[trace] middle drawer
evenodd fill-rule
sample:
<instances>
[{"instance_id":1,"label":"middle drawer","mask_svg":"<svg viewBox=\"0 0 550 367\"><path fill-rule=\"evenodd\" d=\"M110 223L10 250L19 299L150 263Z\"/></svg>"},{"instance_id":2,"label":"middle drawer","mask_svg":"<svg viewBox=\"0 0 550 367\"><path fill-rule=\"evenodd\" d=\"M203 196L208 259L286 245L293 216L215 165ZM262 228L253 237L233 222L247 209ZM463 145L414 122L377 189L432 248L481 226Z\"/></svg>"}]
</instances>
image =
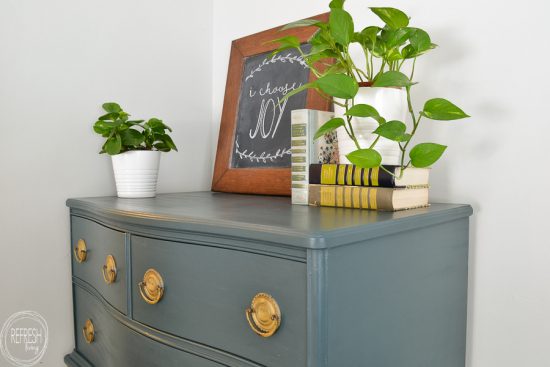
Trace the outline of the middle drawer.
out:
<instances>
[{"instance_id":1,"label":"middle drawer","mask_svg":"<svg viewBox=\"0 0 550 367\"><path fill-rule=\"evenodd\" d=\"M132 259L132 291L133 319L165 332L208 345L249 359L267 366L306 366L306 311L307 275L305 263L234 250L152 239L133 235L131 239ZM253 331L254 326L272 326L277 320L271 319L272 301L276 302L281 314L279 329L270 337L260 337L256 332L262 333L261 327ZM247 320L246 309L251 307L251 300L260 292L274 297L261 296L256 299L258 305L254 315L261 324L251 323ZM152 299L160 295L160 302L151 304ZM151 277L144 281L146 271ZM152 288L149 294L147 286Z\"/></svg>"}]
</instances>

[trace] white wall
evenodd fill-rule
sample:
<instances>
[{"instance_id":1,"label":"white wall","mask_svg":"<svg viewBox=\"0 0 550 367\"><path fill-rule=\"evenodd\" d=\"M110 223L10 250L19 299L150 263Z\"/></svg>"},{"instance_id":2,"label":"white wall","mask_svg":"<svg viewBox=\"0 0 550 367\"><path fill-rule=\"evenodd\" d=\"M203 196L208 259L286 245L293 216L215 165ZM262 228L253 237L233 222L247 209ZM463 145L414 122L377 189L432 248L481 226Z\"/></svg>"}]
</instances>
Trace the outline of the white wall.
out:
<instances>
[{"instance_id":1,"label":"white wall","mask_svg":"<svg viewBox=\"0 0 550 367\"><path fill-rule=\"evenodd\" d=\"M73 347L68 211L64 201L69 197L115 195L109 157L97 154L102 143L100 137L93 133L92 126L104 101L117 101L136 117L160 117L174 129L173 137L181 152L162 155L159 191L166 192L209 189L211 177L211 65L212 1L189 2L175 0L94 0L1 0L0 5L0 274L2 288L0 307L0 325L15 311L31 309L40 312L49 323L50 338L47 352L42 362L44 366L61 366L63 358ZM0 356L0 367L8 363Z\"/></svg>"},{"instance_id":2,"label":"white wall","mask_svg":"<svg viewBox=\"0 0 550 367\"><path fill-rule=\"evenodd\" d=\"M174 138L181 152L163 155L159 188L161 192L209 189L231 39L325 11L324 1L314 2L282 0L275 2L245 0L186 2L175 0L96 0L2 0L0 6L0 269L3 288L10 290L0 303L0 322L16 311L34 309L46 317L50 327L50 343L42 365L55 367L73 346L68 217L64 202L67 197L114 195L114 186L108 157L96 155L102 141L90 130L102 102L115 99L137 117L159 116L175 129ZM465 0L458 2L394 0L391 5L403 8L413 17L413 23L429 31L440 48L419 63L415 103L438 95L453 100L474 117L468 121L451 123L426 122L418 141L431 139L450 145L444 159L433 168L432 200L471 203L476 211L472 221L469 341L469 367L549 366L550 310L550 248L545 229L549 206L546 137L550 136L549 122L545 112L549 78L543 67L550 50L544 39L550 3L544 0L533 0L514 8L506 2ZM389 5L385 2L367 3L361 0L349 0L349 7L356 17L364 13L363 24L375 20L365 8L369 5Z\"/></svg>"},{"instance_id":3,"label":"white wall","mask_svg":"<svg viewBox=\"0 0 550 367\"><path fill-rule=\"evenodd\" d=\"M426 122L417 141L434 141L450 145L444 157L433 169L432 201L470 203L476 212L470 221L472 225L468 353L469 367L545 367L550 365L550 319L547 314L550 309L550 242L547 236L550 170L546 167L549 155L546 147L550 126L547 114L549 77L545 67L550 52L547 40L547 15L550 11L550 3L546 0L532 0L513 7L509 1L457 1L421 0L412 2L404 0L370 2L350 0L348 7L356 18L364 17L362 23L376 22L366 6L395 6L406 10L415 25L427 30L440 47L418 63L417 80L422 82L415 89L414 99L418 106L431 97L445 97L457 103L474 117L466 121L452 122ZM326 11L325 1L312 2L289 0L269 1L236 0L230 1L214 0L213 67L213 140L217 137L231 40L265 29Z\"/></svg>"}]
</instances>

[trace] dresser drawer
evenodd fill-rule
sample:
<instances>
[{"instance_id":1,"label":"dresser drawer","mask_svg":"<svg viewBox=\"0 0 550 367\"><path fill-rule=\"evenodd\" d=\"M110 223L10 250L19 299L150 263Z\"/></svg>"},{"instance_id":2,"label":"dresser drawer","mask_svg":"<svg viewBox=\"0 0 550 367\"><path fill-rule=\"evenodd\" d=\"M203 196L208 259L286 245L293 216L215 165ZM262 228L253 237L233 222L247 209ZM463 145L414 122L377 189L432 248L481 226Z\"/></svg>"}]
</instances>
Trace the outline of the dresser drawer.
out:
<instances>
[{"instance_id":1,"label":"dresser drawer","mask_svg":"<svg viewBox=\"0 0 550 367\"><path fill-rule=\"evenodd\" d=\"M157 329L238 355L266 366L306 366L306 309L307 279L305 263L244 252L219 248L158 240L136 236L132 236L132 296L134 319ZM279 329L271 337L262 337L256 334L247 320L245 312L258 292L271 295L279 306L282 316ZM155 269L162 278L165 293L156 305L145 302L140 292L139 283L148 269Z\"/></svg>"},{"instance_id":2,"label":"dresser drawer","mask_svg":"<svg viewBox=\"0 0 550 367\"><path fill-rule=\"evenodd\" d=\"M127 314L126 262L125 253L125 234L101 225L93 221L72 215L71 220L72 263L73 275L88 283L101 293L105 299L122 313ZM82 250L85 245L85 254Z\"/></svg>"},{"instance_id":3,"label":"dresser drawer","mask_svg":"<svg viewBox=\"0 0 550 367\"><path fill-rule=\"evenodd\" d=\"M83 356L95 367L125 367L144 366L151 367L156 366L160 367L181 366L206 367L221 367L221 365L185 352L169 347L164 344L156 342L130 329L112 317L97 299L79 286L74 285L75 312L75 333L76 349ZM83 329L88 319L93 326L94 334L92 343L88 343L84 336Z\"/></svg>"}]
</instances>

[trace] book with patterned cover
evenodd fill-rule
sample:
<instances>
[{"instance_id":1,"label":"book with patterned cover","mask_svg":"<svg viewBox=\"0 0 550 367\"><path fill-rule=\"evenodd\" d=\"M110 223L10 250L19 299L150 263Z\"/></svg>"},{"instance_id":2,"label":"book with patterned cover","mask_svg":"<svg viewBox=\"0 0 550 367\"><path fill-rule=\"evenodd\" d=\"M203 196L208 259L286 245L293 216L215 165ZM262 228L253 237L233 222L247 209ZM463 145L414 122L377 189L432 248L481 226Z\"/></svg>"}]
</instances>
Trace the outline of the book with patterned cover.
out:
<instances>
[{"instance_id":1,"label":"book with patterned cover","mask_svg":"<svg viewBox=\"0 0 550 367\"><path fill-rule=\"evenodd\" d=\"M301 109L291 111L291 166L292 204L308 205L309 168L311 163L328 164L338 163L339 156L336 131L326 134L314 142L313 137L319 127L329 120L334 116L333 112L321 111L309 109Z\"/></svg>"},{"instance_id":2,"label":"book with patterned cover","mask_svg":"<svg viewBox=\"0 0 550 367\"><path fill-rule=\"evenodd\" d=\"M423 207L428 206L428 188L394 188L372 187L329 185L323 185L309 184L309 204L316 206L324 206L389 211L393 211Z\"/></svg>"},{"instance_id":3,"label":"book with patterned cover","mask_svg":"<svg viewBox=\"0 0 550 367\"><path fill-rule=\"evenodd\" d=\"M385 187L427 187L429 183L429 177L430 169L410 167L405 169L401 178L395 177L400 175L400 166L384 165L384 168L394 174L393 176L380 167L370 168L362 168L349 164L311 164L309 171L309 184L339 185L360 186Z\"/></svg>"}]
</instances>

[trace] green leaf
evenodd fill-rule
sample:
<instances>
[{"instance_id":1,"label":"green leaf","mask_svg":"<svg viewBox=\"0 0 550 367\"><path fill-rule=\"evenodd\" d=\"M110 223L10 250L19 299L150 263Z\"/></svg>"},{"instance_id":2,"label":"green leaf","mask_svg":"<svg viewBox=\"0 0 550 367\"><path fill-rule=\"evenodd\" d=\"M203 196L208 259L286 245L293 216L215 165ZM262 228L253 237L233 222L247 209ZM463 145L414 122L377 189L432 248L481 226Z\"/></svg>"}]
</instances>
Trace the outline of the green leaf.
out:
<instances>
[{"instance_id":1,"label":"green leaf","mask_svg":"<svg viewBox=\"0 0 550 367\"><path fill-rule=\"evenodd\" d=\"M371 11L377 15L389 28L395 29L407 27L409 23L409 17L405 13L400 10L394 8L388 7L370 7Z\"/></svg>"},{"instance_id":2,"label":"green leaf","mask_svg":"<svg viewBox=\"0 0 550 367\"><path fill-rule=\"evenodd\" d=\"M287 36L269 41L266 43L279 43L279 48L286 47L294 48L299 47L300 47L300 42L298 38L294 36Z\"/></svg>"},{"instance_id":3,"label":"green leaf","mask_svg":"<svg viewBox=\"0 0 550 367\"><path fill-rule=\"evenodd\" d=\"M166 144L166 146L173 150L178 151L178 150L175 144L172 139L169 135L164 134L162 137L162 141Z\"/></svg>"},{"instance_id":4,"label":"green leaf","mask_svg":"<svg viewBox=\"0 0 550 367\"><path fill-rule=\"evenodd\" d=\"M402 121L392 120L380 125L373 133L394 141L400 142L410 140L410 135L405 133L406 131L406 126Z\"/></svg>"},{"instance_id":5,"label":"green leaf","mask_svg":"<svg viewBox=\"0 0 550 367\"><path fill-rule=\"evenodd\" d=\"M382 58L386 54L387 48L385 43L381 38L380 36L377 36L376 42L372 48L371 51L374 55L375 57Z\"/></svg>"},{"instance_id":6,"label":"green leaf","mask_svg":"<svg viewBox=\"0 0 550 367\"><path fill-rule=\"evenodd\" d=\"M414 83L410 81L408 77L404 74L400 72L396 71L388 71L378 76L374 82L372 87L405 87L413 85Z\"/></svg>"},{"instance_id":7,"label":"green leaf","mask_svg":"<svg viewBox=\"0 0 550 367\"><path fill-rule=\"evenodd\" d=\"M433 120L440 120L444 121L461 119L466 118L471 116L468 115L458 107L449 101L445 99L441 98L436 98L427 101L424 106L423 111L421 111L421 114L426 117Z\"/></svg>"},{"instance_id":8,"label":"green leaf","mask_svg":"<svg viewBox=\"0 0 550 367\"><path fill-rule=\"evenodd\" d=\"M404 58L403 56L400 52L398 48L393 48L388 52L386 56L387 60L392 61L402 60Z\"/></svg>"},{"instance_id":9,"label":"green leaf","mask_svg":"<svg viewBox=\"0 0 550 367\"><path fill-rule=\"evenodd\" d=\"M432 45L430 37L427 32L421 29L417 28L412 28L411 27L412 31L409 37L409 41L411 46L415 49L418 54L422 53L432 48Z\"/></svg>"},{"instance_id":10,"label":"green leaf","mask_svg":"<svg viewBox=\"0 0 550 367\"><path fill-rule=\"evenodd\" d=\"M109 113L113 113L113 112L117 113L122 111L121 107L116 103L112 102L107 102L109 103L104 103L102 106L105 111Z\"/></svg>"},{"instance_id":11,"label":"green leaf","mask_svg":"<svg viewBox=\"0 0 550 367\"><path fill-rule=\"evenodd\" d=\"M399 46L403 45L407 40L412 32L410 28L400 28L398 29L387 29L382 31L381 36L382 40L386 43L386 47L389 49Z\"/></svg>"},{"instance_id":12,"label":"green leaf","mask_svg":"<svg viewBox=\"0 0 550 367\"><path fill-rule=\"evenodd\" d=\"M311 56L322 52L330 49L332 47L327 43L320 43L318 44L312 45L310 52L308 56Z\"/></svg>"},{"instance_id":13,"label":"green leaf","mask_svg":"<svg viewBox=\"0 0 550 367\"><path fill-rule=\"evenodd\" d=\"M346 66L339 61L337 61L325 71L325 74L338 74L345 73L346 71Z\"/></svg>"},{"instance_id":14,"label":"green leaf","mask_svg":"<svg viewBox=\"0 0 550 367\"><path fill-rule=\"evenodd\" d=\"M152 118L148 120L146 124L153 130L156 132L158 132L163 133L166 127L162 121L163 120L161 120L157 118Z\"/></svg>"},{"instance_id":15,"label":"green leaf","mask_svg":"<svg viewBox=\"0 0 550 367\"><path fill-rule=\"evenodd\" d=\"M101 135L105 134L109 134L112 129L112 128L100 120L101 121L98 121L94 124L93 129L97 134L101 134Z\"/></svg>"},{"instance_id":16,"label":"green leaf","mask_svg":"<svg viewBox=\"0 0 550 367\"><path fill-rule=\"evenodd\" d=\"M362 30L361 33L363 37L363 40L369 40L372 44L376 43L378 33L380 32L381 28L380 28L376 26L369 26Z\"/></svg>"},{"instance_id":17,"label":"green leaf","mask_svg":"<svg viewBox=\"0 0 550 367\"><path fill-rule=\"evenodd\" d=\"M320 127L315 134L313 138L315 140L336 129L342 126L344 126L345 122L342 118L332 118Z\"/></svg>"},{"instance_id":18,"label":"green leaf","mask_svg":"<svg viewBox=\"0 0 550 367\"><path fill-rule=\"evenodd\" d=\"M168 152L172 149L166 145L168 144L163 143L165 142L160 142L153 145L156 149L162 152Z\"/></svg>"},{"instance_id":19,"label":"green leaf","mask_svg":"<svg viewBox=\"0 0 550 367\"><path fill-rule=\"evenodd\" d=\"M415 50L413 46L409 44L409 45L406 46L402 48L401 53L404 59L410 59L418 56L419 55L417 51Z\"/></svg>"},{"instance_id":20,"label":"green leaf","mask_svg":"<svg viewBox=\"0 0 550 367\"><path fill-rule=\"evenodd\" d=\"M99 117L98 120L106 121L107 120L115 120L119 117L119 113L117 112L111 112L113 113L108 113Z\"/></svg>"},{"instance_id":21,"label":"green leaf","mask_svg":"<svg viewBox=\"0 0 550 367\"><path fill-rule=\"evenodd\" d=\"M350 153L346 156L351 163L361 168L371 168L380 166L382 159L381 155L377 151L373 149L360 149Z\"/></svg>"},{"instance_id":22,"label":"green leaf","mask_svg":"<svg viewBox=\"0 0 550 367\"><path fill-rule=\"evenodd\" d=\"M119 114L119 119L120 119L125 122L126 121L127 121L129 116L130 116L129 114L123 111L120 111Z\"/></svg>"},{"instance_id":23,"label":"green leaf","mask_svg":"<svg viewBox=\"0 0 550 367\"><path fill-rule=\"evenodd\" d=\"M286 94L279 100L279 104L283 102L293 96L307 89L317 88L315 82L310 82L312 83L307 83L291 91Z\"/></svg>"},{"instance_id":24,"label":"green leaf","mask_svg":"<svg viewBox=\"0 0 550 367\"><path fill-rule=\"evenodd\" d=\"M110 155L115 155L120 153L122 145L121 140L121 136L117 134L115 134L115 135L109 138L105 143L103 147L103 150Z\"/></svg>"},{"instance_id":25,"label":"green leaf","mask_svg":"<svg viewBox=\"0 0 550 367\"><path fill-rule=\"evenodd\" d=\"M320 60L329 58L333 58L337 57L337 55L334 51L330 50L324 50L324 51L313 54L306 56L306 60L308 64L312 64Z\"/></svg>"},{"instance_id":26,"label":"green leaf","mask_svg":"<svg viewBox=\"0 0 550 367\"><path fill-rule=\"evenodd\" d=\"M302 27L315 26L322 22L318 21L320 20L310 19L301 19L303 20L296 21L288 24L284 26L280 29L281 31L289 29L297 28Z\"/></svg>"},{"instance_id":27,"label":"green leaf","mask_svg":"<svg viewBox=\"0 0 550 367\"><path fill-rule=\"evenodd\" d=\"M125 123L130 126L139 125L145 121L143 120L128 120L130 121L126 121Z\"/></svg>"},{"instance_id":28,"label":"green leaf","mask_svg":"<svg viewBox=\"0 0 550 367\"><path fill-rule=\"evenodd\" d=\"M308 41L312 46L324 44L329 44L329 34L327 30L322 28L318 30L310 37Z\"/></svg>"},{"instance_id":29,"label":"green leaf","mask_svg":"<svg viewBox=\"0 0 550 367\"><path fill-rule=\"evenodd\" d=\"M329 74L320 78L314 82L321 90L331 96L339 98L347 99L351 99L357 94L358 90L358 85L356 80L345 74Z\"/></svg>"},{"instance_id":30,"label":"green leaf","mask_svg":"<svg viewBox=\"0 0 550 367\"><path fill-rule=\"evenodd\" d=\"M271 51L270 57L288 49L292 49L299 48L300 46L300 42L298 38L294 36L285 36L287 37L282 37L277 39L266 42L267 43L278 43L278 48L272 52Z\"/></svg>"},{"instance_id":31,"label":"green leaf","mask_svg":"<svg viewBox=\"0 0 550 367\"><path fill-rule=\"evenodd\" d=\"M138 146L142 144L144 140L144 136L138 131L133 129L129 129L125 130L120 133L122 144L122 145L126 146L130 146L134 147Z\"/></svg>"},{"instance_id":32,"label":"green leaf","mask_svg":"<svg viewBox=\"0 0 550 367\"><path fill-rule=\"evenodd\" d=\"M379 124L383 124L386 120L380 116L378 112L373 106L365 104L358 104L351 107L344 115L359 117L368 118L372 118L376 120Z\"/></svg>"},{"instance_id":33,"label":"green leaf","mask_svg":"<svg viewBox=\"0 0 550 367\"><path fill-rule=\"evenodd\" d=\"M434 164L442 155L447 147L446 146L434 143L421 143L412 148L409 154L411 162L414 167L423 168L428 167Z\"/></svg>"},{"instance_id":34,"label":"green leaf","mask_svg":"<svg viewBox=\"0 0 550 367\"><path fill-rule=\"evenodd\" d=\"M335 41L339 44L343 46L348 46L353 36L354 32L354 27L353 20L350 14L345 11L345 10L337 8L333 8L330 13L329 21L330 31Z\"/></svg>"},{"instance_id":35,"label":"green leaf","mask_svg":"<svg viewBox=\"0 0 550 367\"><path fill-rule=\"evenodd\" d=\"M329 7L332 9L342 9L344 4L345 0L333 0L329 3Z\"/></svg>"},{"instance_id":36,"label":"green leaf","mask_svg":"<svg viewBox=\"0 0 550 367\"><path fill-rule=\"evenodd\" d=\"M120 120L115 120L117 121L103 121L103 123L111 128L115 128L120 126L124 123Z\"/></svg>"}]
</instances>

